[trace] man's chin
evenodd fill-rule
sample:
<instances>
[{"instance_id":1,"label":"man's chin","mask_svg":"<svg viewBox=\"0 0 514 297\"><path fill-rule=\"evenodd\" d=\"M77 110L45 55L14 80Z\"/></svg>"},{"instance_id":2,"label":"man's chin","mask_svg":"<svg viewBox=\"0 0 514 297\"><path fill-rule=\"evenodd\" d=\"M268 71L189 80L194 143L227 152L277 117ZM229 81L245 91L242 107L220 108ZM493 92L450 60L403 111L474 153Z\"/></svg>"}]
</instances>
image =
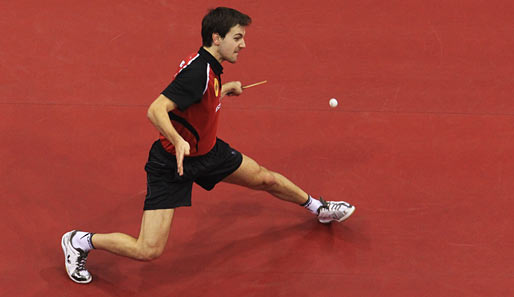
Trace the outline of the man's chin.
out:
<instances>
[{"instance_id":1,"label":"man's chin","mask_svg":"<svg viewBox=\"0 0 514 297\"><path fill-rule=\"evenodd\" d=\"M235 53L232 59L231 63L236 63L239 55L238 54L237 52L236 55Z\"/></svg>"},{"instance_id":2,"label":"man's chin","mask_svg":"<svg viewBox=\"0 0 514 297\"><path fill-rule=\"evenodd\" d=\"M226 57L222 60L228 62L233 64L236 63L238 58L237 55L236 56L230 57Z\"/></svg>"}]
</instances>

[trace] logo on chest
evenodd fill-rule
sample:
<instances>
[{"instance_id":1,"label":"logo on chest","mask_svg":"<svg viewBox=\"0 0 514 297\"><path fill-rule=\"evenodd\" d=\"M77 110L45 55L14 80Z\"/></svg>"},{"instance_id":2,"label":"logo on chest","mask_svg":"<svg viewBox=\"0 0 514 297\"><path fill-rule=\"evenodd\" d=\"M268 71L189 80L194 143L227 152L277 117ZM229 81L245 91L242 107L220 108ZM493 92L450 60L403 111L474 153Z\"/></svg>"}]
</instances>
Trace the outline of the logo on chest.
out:
<instances>
[{"instance_id":1,"label":"logo on chest","mask_svg":"<svg viewBox=\"0 0 514 297\"><path fill-rule=\"evenodd\" d=\"M219 82L217 78L214 78L214 89L215 95L218 99L219 101L219 103L216 108L216 112L218 112L221 107L221 99L219 98L220 88Z\"/></svg>"},{"instance_id":2,"label":"logo on chest","mask_svg":"<svg viewBox=\"0 0 514 297\"><path fill-rule=\"evenodd\" d=\"M214 86L215 96L218 97L219 95L220 89L219 82L217 78L214 78Z\"/></svg>"}]
</instances>

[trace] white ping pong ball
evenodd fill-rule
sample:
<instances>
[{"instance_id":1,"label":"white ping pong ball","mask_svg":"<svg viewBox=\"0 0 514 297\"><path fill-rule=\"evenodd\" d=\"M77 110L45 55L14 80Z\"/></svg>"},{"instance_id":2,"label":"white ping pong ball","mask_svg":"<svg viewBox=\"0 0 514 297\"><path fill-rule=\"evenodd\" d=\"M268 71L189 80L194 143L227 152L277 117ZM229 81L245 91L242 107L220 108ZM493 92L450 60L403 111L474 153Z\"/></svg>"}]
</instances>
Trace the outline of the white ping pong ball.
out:
<instances>
[{"instance_id":1,"label":"white ping pong ball","mask_svg":"<svg viewBox=\"0 0 514 297\"><path fill-rule=\"evenodd\" d=\"M337 99L333 98L332 97L329 101L330 108L331 107L333 108L337 107L338 103Z\"/></svg>"}]
</instances>

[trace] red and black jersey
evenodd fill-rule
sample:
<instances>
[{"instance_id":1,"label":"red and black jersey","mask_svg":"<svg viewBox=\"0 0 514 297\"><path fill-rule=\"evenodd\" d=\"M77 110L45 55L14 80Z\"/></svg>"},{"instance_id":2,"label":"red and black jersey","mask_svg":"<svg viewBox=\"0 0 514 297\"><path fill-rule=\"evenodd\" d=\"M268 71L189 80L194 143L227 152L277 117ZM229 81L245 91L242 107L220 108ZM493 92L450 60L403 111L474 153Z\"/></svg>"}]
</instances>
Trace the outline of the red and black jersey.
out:
<instances>
[{"instance_id":1,"label":"red and black jersey","mask_svg":"<svg viewBox=\"0 0 514 297\"><path fill-rule=\"evenodd\" d=\"M169 112L169 116L175 129L191 146L190 156L197 156L206 154L213 148L216 142L216 137L218 125L219 111L221 107L221 81L220 76L224 67L207 51L202 47L198 52L189 56L181 62L179 68L170 84L161 94L165 96L174 102L179 108ZM175 154L174 145L161 134L159 139L166 151Z\"/></svg>"}]
</instances>

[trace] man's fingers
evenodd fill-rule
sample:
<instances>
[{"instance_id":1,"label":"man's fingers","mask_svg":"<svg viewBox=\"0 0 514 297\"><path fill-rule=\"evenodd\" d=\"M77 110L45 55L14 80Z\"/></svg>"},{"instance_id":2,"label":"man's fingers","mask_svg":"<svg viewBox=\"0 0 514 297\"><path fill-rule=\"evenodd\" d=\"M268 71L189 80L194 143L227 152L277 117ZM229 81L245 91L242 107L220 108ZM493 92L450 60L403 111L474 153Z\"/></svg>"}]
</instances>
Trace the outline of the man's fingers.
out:
<instances>
[{"instance_id":1,"label":"man's fingers","mask_svg":"<svg viewBox=\"0 0 514 297\"><path fill-rule=\"evenodd\" d=\"M179 163L178 159L177 162L177 171L181 177L183 174L183 167L182 162Z\"/></svg>"},{"instance_id":2,"label":"man's fingers","mask_svg":"<svg viewBox=\"0 0 514 297\"><path fill-rule=\"evenodd\" d=\"M183 160L184 156L183 152L178 152L177 150L176 154L177 162L177 170L180 176L184 175L183 174Z\"/></svg>"},{"instance_id":3,"label":"man's fingers","mask_svg":"<svg viewBox=\"0 0 514 297\"><path fill-rule=\"evenodd\" d=\"M184 175L183 174L183 165L184 155L190 155L190 151L189 147L186 147L182 149L178 149L176 152L177 166L177 170L180 176Z\"/></svg>"}]
</instances>

